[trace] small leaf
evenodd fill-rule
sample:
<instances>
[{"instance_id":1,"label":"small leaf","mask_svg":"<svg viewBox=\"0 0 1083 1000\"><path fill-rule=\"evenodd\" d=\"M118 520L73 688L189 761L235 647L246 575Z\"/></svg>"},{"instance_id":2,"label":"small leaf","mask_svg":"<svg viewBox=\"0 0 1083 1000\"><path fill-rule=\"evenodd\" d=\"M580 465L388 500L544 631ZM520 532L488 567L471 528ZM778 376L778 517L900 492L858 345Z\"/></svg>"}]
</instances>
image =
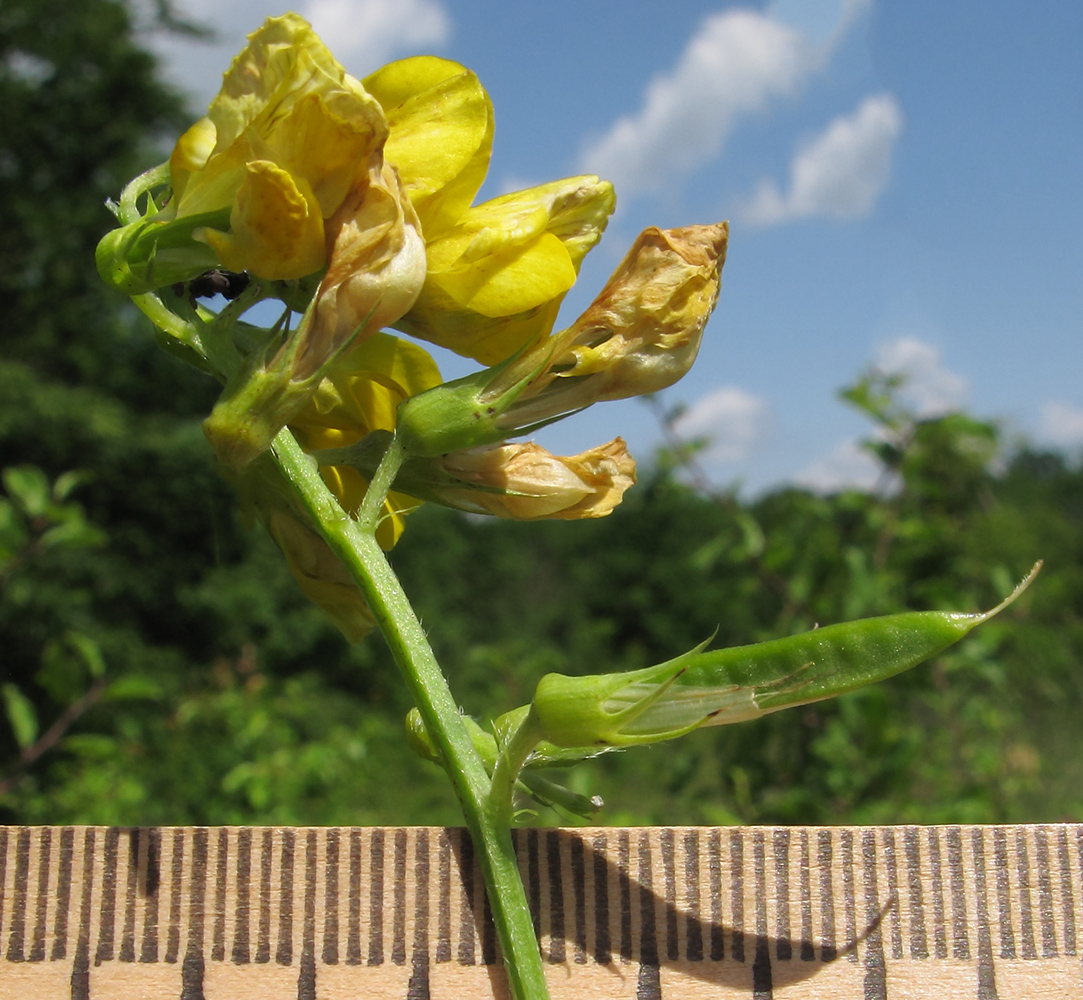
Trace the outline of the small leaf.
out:
<instances>
[{"instance_id":1,"label":"small leaf","mask_svg":"<svg viewBox=\"0 0 1083 1000\"><path fill-rule=\"evenodd\" d=\"M39 725L36 711L32 703L14 683L5 683L0 687L5 703L6 713L16 741L20 749L25 749L31 745L37 737Z\"/></svg>"},{"instance_id":2,"label":"small leaf","mask_svg":"<svg viewBox=\"0 0 1083 1000\"><path fill-rule=\"evenodd\" d=\"M105 696L107 700L113 701L130 700L159 700L163 695L162 688L157 682L148 677L132 674L121 677L110 683Z\"/></svg>"},{"instance_id":3,"label":"small leaf","mask_svg":"<svg viewBox=\"0 0 1083 1000\"><path fill-rule=\"evenodd\" d=\"M24 520L11 502L5 499L0 499L0 567L11 558L26 544L28 537Z\"/></svg>"},{"instance_id":4,"label":"small leaf","mask_svg":"<svg viewBox=\"0 0 1083 1000\"><path fill-rule=\"evenodd\" d=\"M86 759L95 760L105 760L114 755L117 749L117 741L112 737L103 734L85 733L76 733L65 738L63 745L67 751Z\"/></svg>"},{"instance_id":5,"label":"small leaf","mask_svg":"<svg viewBox=\"0 0 1083 1000\"><path fill-rule=\"evenodd\" d=\"M74 517L54 526L43 533L40 539L40 544L45 548L61 545L83 548L98 547L105 544L106 537L103 532L84 521L81 512Z\"/></svg>"},{"instance_id":6,"label":"small leaf","mask_svg":"<svg viewBox=\"0 0 1083 1000\"><path fill-rule=\"evenodd\" d=\"M84 471L70 470L58 476L53 485L53 497L58 502L63 502L79 486L86 482L91 478L90 474Z\"/></svg>"},{"instance_id":7,"label":"small leaf","mask_svg":"<svg viewBox=\"0 0 1083 1000\"><path fill-rule=\"evenodd\" d=\"M106 668L99 645L91 638L81 633L69 631L66 636L67 642L76 652L92 677L97 678L104 675Z\"/></svg>"},{"instance_id":8,"label":"small leaf","mask_svg":"<svg viewBox=\"0 0 1083 1000\"><path fill-rule=\"evenodd\" d=\"M43 471L35 466L25 465L5 469L2 476L4 485L8 493L29 517L42 517L47 510L51 499L51 492L48 481Z\"/></svg>"}]
</instances>

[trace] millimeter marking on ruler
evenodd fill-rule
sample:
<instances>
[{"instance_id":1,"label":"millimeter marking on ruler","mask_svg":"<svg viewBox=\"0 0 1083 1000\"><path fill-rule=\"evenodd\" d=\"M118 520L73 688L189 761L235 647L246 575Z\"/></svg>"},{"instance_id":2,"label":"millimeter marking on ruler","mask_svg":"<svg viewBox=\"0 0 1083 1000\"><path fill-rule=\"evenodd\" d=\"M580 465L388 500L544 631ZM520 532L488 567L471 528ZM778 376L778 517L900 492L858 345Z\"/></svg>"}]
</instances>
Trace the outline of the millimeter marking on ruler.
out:
<instances>
[{"instance_id":1,"label":"millimeter marking on ruler","mask_svg":"<svg viewBox=\"0 0 1083 1000\"><path fill-rule=\"evenodd\" d=\"M930 997L1000 1000L1083 999L1083 958L1077 949L1083 918L1083 825L973 827L528 829L515 832L517 854L553 998L660 1000L717 997L883 1000ZM0 1000L384 1000L441 1000L506 996L506 984L479 868L465 830L434 828L166 828L0 827Z\"/></svg>"}]
</instances>

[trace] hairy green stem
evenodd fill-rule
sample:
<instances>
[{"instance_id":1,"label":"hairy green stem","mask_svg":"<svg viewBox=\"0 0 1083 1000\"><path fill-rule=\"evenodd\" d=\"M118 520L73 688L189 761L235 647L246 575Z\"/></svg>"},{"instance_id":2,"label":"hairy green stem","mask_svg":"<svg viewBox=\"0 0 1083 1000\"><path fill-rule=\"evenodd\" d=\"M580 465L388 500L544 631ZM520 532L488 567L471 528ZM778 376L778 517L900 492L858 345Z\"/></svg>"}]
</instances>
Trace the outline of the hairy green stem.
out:
<instances>
[{"instance_id":1,"label":"hairy green stem","mask_svg":"<svg viewBox=\"0 0 1083 1000\"><path fill-rule=\"evenodd\" d=\"M492 785L421 625L374 535L379 512L404 453L394 442L372 480L358 522L346 514L322 480L315 462L304 453L286 428L275 437L272 450L280 468L321 535L348 568L368 602L408 686L427 729L442 759L460 803L480 862L514 1000L547 1000L548 994L541 957L508 826L510 810L498 793L495 811L491 797Z\"/></svg>"}]
</instances>

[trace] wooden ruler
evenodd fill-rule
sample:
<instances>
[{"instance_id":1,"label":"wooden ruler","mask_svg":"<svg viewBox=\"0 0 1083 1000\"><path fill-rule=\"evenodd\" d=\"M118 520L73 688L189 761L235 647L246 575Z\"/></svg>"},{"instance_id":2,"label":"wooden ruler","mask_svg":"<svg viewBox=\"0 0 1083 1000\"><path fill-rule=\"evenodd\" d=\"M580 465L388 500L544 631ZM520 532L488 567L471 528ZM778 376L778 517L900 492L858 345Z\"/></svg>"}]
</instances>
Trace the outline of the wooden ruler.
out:
<instances>
[{"instance_id":1,"label":"wooden ruler","mask_svg":"<svg viewBox=\"0 0 1083 1000\"><path fill-rule=\"evenodd\" d=\"M1054 1000L1083 996L1083 825L969 827L536 829L516 831L516 846L553 998L757 998ZM7 1000L445 1000L508 995L478 866L464 830L435 828L196 828L0 827L0 999Z\"/></svg>"}]
</instances>

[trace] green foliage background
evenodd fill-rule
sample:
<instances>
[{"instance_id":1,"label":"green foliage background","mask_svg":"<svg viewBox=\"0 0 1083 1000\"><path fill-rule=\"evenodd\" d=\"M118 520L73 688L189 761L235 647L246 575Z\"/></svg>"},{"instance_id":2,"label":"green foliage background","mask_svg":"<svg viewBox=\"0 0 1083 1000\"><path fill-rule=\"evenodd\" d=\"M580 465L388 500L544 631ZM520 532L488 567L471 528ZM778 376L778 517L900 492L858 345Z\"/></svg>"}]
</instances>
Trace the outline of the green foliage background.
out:
<instances>
[{"instance_id":1,"label":"green foliage background","mask_svg":"<svg viewBox=\"0 0 1083 1000\"><path fill-rule=\"evenodd\" d=\"M154 160L188 119L178 98L157 81L153 59L136 44L129 8L117 0L5 0L0 9L0 289L5 313L0 356L0 690L0 820L29 823L456 823L458 811L441 773L409 752L401 734L408 703L389 655L377 637L351 648L300 595L270 540L244 528L198 428L217 387L157 349L148 323L99 284L93 265L93 246L112 222L102 203ZM1052 821L1083 818L1083 626L1083 470L1063 456L1005 443L996 425L964 414L919 423L899 407L896 383L870 372L845 394L878 428L871 444L884 466L884 490L823 497L788 488L750 503L682 485L696 444L669 447L613 516L597 522L528 525L478 520L428 506L413 516L393 558L463 706L481 718L528 701L541 674L638 667L669 658L718 631L717 644L747 643L846 619L913 608L974 610L994 605L1039 556L1047 565L1031 594L937 662L843 699L596 760L570 775L577 790L604 795L609 823ZM545 811L538 822L568 822Z\"/></svg>"}]
</instances>

